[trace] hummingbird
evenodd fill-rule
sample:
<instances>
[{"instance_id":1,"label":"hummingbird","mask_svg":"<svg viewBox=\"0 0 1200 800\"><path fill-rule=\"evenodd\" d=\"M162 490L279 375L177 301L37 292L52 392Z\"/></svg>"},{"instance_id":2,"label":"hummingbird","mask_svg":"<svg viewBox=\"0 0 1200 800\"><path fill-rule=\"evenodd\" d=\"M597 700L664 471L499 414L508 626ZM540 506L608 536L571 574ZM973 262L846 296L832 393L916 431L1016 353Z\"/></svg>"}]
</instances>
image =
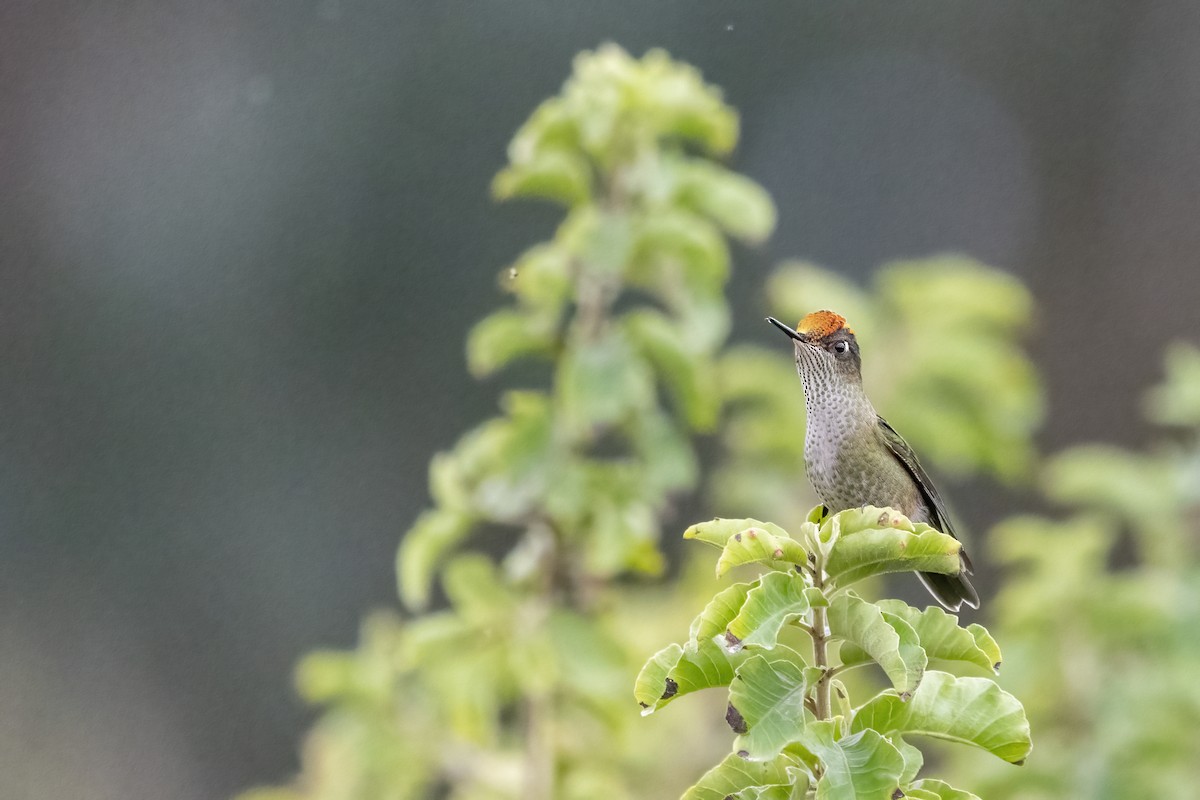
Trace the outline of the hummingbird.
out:
<instances>
[{"instance_id":1,"label":"hummingbird","mask_svg":"<svg viewBox=\"0 0 1200 800\"><path fill-rule=\"evenodd\" d=\"M853 330L847 326L845 317L823 309L806 315L794 330L771 316L766 319L793 339L795 362L803 385L808 420L804 452L806 474L829 513L867 505L894 507L915 522L923 522L950 536L956 536L941 497L910 446L876 411L867 397L862 382L860 349ZM917 573L923 584L943 607L955 612L964 604L978 609L980 598L968 578L974 569L964 550L960 552L961 568L958 574Z\"/></svg>"}]
</instances>

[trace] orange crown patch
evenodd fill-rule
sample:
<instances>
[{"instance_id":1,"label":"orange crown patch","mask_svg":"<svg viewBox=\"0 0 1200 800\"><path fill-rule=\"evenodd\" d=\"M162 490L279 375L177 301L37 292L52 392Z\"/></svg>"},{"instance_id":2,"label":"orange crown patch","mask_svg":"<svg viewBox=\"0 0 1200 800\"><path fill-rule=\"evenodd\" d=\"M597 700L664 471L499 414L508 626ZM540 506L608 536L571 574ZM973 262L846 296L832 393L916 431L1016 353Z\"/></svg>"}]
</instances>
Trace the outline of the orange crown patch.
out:
<instances>
[{"instance_id":1,"label":"orange crown patch","mask_svg":"<svg viewBox=\"0 0 1200 800\"><path fill-rule=\"evenodd\" d=\"M853 334L853 330L847 327L845 318L828 310L821 310L806 315L796 326L797 332L816 339L822 339L844 328Z\"/></svg>"}]
</instances>

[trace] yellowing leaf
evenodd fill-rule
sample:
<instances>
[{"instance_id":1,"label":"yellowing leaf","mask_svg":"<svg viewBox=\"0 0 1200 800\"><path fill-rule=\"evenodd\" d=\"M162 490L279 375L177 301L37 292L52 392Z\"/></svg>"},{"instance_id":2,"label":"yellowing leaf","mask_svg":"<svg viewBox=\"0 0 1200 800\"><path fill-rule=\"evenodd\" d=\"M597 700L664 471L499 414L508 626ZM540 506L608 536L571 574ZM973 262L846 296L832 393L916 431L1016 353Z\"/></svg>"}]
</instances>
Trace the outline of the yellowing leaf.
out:
<instances>
[{"instance_id":1,"label":"yellowing leaf","mask_svg":"<svg viewBox=\"0 0 1200 800\"><path fill-rule=\"evenodd\" d=\"M716 574L719 578L734 567L752 563L761 563L776 569L794 571L794 566L807 564L808 555L803 546L791 538L778 536L763 528L750 527L732 535L725 545L716 567Z\"/></svg>"}]
</instances>

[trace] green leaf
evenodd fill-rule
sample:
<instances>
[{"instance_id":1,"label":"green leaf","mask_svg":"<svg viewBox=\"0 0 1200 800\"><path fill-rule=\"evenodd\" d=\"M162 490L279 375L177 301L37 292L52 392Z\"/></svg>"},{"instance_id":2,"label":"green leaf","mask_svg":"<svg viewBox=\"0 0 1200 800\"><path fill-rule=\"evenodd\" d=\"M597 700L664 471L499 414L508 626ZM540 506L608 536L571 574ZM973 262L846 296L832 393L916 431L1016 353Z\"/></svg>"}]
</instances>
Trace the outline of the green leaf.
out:
<instances>
[{"instance_id":1,"label":"green leaf","mask_svg":"<svg viewBox=\"0 0 1200 800\"><path fill-rule=\"evenodd\" d=\"M684 654L682 646L676 643L671 643L650 657L639 672L635 682L635 698L647 713L652 713L674 697L678 689L668 677L679 663Z\"/></svg>"},{"instance_id":2,"label":"green leaf","mask_svg":"<svg viewBox=\"0 0 1200 800\"><path fill-rule=\"evenodd\" d=\"M1013 696L1002 690L990 678L959 678L944 672L929 670L917 690L907 702L890 692L881 693L860 708L851 723L851 731L872 729L887 735L894 733L924 735L977 746L1010 763L1023 763L1031 748L1029 724L1022 706Z\"/></svg>"},{"instance_id":3,"label":"green leaf","mask_svg":"<svg viewBox=\"0 0 1200 800\"><path fill-rule=\"evenodd\" d=\"M1158 424L1193 427L1200 426L1200 348L1193 344L1184 342L1175 342L1168 347L1165 360L1166 378L1163 384L1152 389L1146 397L1147 416Z\"/></svg>"},{"instance_id":4,"label":"green leaf","mask_svg":"<svg viewBox=\"0 0 1200 800\"><path fill-rule=\"evenodd\" d=\"M913 780L923 766L924 762L923 754L919 749L905 741L900 735L896 734L888 738L901 754L904 760L904 769L900 777L901 783L907 783Z\"/></svg>"},{"instance_id":5,"label":"green leaf","mask_svg":"<svg viewBox=\"0 0 1200 800\"><path fill-rule=\"evenodd\" d=\"M822 541L829 541L831 537L839 536L843 537L858 533L882 530L894 530L914 533L931 527L920 523L915 523L893 508L867 505L862 507L850 508L825 517L820 526L820 537Z\"/></svg>"},{"instance_id":6,"label":"green leaf","mask_svg":"<svg viewBox=\"0 0 1200 800\"><path fill-rule=\"evenodd\" d=\"M676 325L660 312L649 310L638 310L626 314L623 324L629 339L645 359L651 363L689 426L698 431L709 432L715 426L720 406L719 396L714 387L715 382L714 369L707 354L694 352Z\"/></svg>"},{"instance_id":7,"label":"green leaf","mask_svg":"<svg viewBox=\"0 0 1200 800\"><path fill-rule=\"evenodd\" d=\"M518 358L538 355L545 356L551 353L554 341L554 332L544 321L527 312L510 309L505 309L490 314L472 328L467 341L467 357L469 370L476 377L484 377L495 372Z\"/></svg>"},{"instance_id":8,"label":"green leaf","mask_svg":"<svg viewBox=\"0 0 1200 800\"><path fill-rule=\"evenodd\" d=\"M848 665L856 663L850 657L862 653L880 665L901 697L908 698L920 683L927 664L926 652L921 648L916 632L900 617L882 612L879 607L866 602L851 593L833 598L828 613L828 622L831 635L850 644L858 652L842 653L842 661Z\"/></svg>"},{"instance_id":9,"label":"green leaf","mask_svg":"<svg viewBox=\"0 0 1200 800\"><path fill-rule=\"evenodd\" d=\"M748 761L734 754L730 754L716 766L709 770L683 795L681 800L725 800L748 788L779 785L789 782L788 767L795 764L797 760L787 755L768 761Z\"/></svg>"},{"instance_id":10,"label":"green leaf","mask_svg":"<svg viewBox=\"0 0 1200 800\"><path fill-rule=\"evenodd\" d=\"M704 289L691 284L680 283L672 286L660 287L660 294L668 293L661 298L676 316L681 335L690 342L696 351L711 354L725 342L730 330L730 310L722 290L712 288ZM709 390L720 393L720 381L715 379Z\"/></svg>"},{"instance_id":11,"label":"green leaf","mask_svg":"<svg viewBox=\"0 0 1200 800\"><path fill-rule=\"evenodd\" d=\"M623 336L611 335L594 342L576 342L569 348L559 363L555 389L561 402L561 413L576 430L589 431L598 426L615 424L636 412L644 412L654 406L653 380L644 364L636 358L630 346Z\"/></svg>"},{"instance_id":12,"label":"green leaf","mask_svg":"<svg viewBox=\"0 0 1200 800\"><path fill-rule=\"evenodd\" d=\"M470 491L457 456L451 452L436 453L431 459L429 470L429 480L430 494L438 506L461 511L468 510L471 500Z\"/></svg>"},{"instance_id":13,"label":"green leaf","mask_svg":"<svg viewBox=\"0 0 1200 800\"><path fill-rule=\"evenodd\" d=\"M704 82L699 71L693 66L675 61L663 50L653 48L645 54L639 64L637 110L654 123L663 136L689 140L716 155L728 153L737 141L738 121L736 112L724 103L719 89Z\"/></svg>"},{"instance_id":14,"label":"green leaf","mask_svg":"<svg viewBox=\"0 0 1200 800\"><path fill-rule=\"evenodd\" d=\"M922 611L912 607L898 600L884 599L877 604L881 610L901 618L915 630L918 638L929 659L969 663L990 671L998 671L1001 660L1000 651L995 641L983 627L974 623L964 628L959 626L957 617L936 606L931 606ZM844 644L840 654L845 661L859 661L863 660L856 649Z\"/></svg>"},{"instance_id":15,"label":"green leaf","mask_svg":"<svg viewBox=\"0 0 1200 800\"><path fill-rule=\"evenodd\" d=\"M536 391L507 392L501 403L507 416L489 420L464 436L456 446L453 454L461 480L470 492L470 508L478 516L501 522L518 522L524 519L532 506L544 496L550 477L556 472L557 454L554 446L549 399Z\"/></svg>"},{"instance_id":16,"label":"green leaf","mask_svg":"<svg viewBox=\"0 0 1200 800\"><path fill-rule=\"evenodd\" d=\"M428 605L434 571L446 554L468 535L474 523L473 516L461 511L448 509L437 509L424 512L404 536L398 549L396 570L399 583L399 593L405 605L414 610L423 609Z\"/></svg>"},{"instance_id":17,"label":"green leaf","mask_svg":"<svg viewBox=\"0 0 1200 800\"><path fill-rule=\"evenodd\" d=\"M757 582L734 584L724 588L710 600L700 614L693 620L689 632L689 643L695 647L705 644L711 644L717 636L722 636L744 606L751 591L757 586Z\"/></svg>"},{"instance_id":18,"label":"green leaf","mask_svg":"<svg viewBox=\"0 0 1200 800\"><path fill-rule=\"evenodd\" d=\"M943 781L934 779L926 779L915 782L905 789L909 797L920 798L928 798L928 800L981 800L977 796L967 791L956 789Z\"/></svg>"},{"instance_id":19,"label":"green leaf","mask_svg":"<svg viewBox=\"0 0 1200 800\"><path fill-rule=\"evenodd\" d=\"M803 546L789 537L776 535L764 528L750 527L733 535L726 543L716 566L716 575L719 579L732 568L751 563L762 563L772 568L790 572L794 572L794 565L802 565L807 563L808 555Z\"/></svg>"},{"instance_id":20,"label":"green leaf","mask_svg":"<svg viewBox=\"0 0 1200 800\"><path fill-rule=\"evenodd\" d=\"M816 787L816 800L893 800L895 790L899 787L901 775L905 768L905 760L898 749L874 730L865 730L839 740L835 738L840 732L840 726L836 722L822 721L809 724L801 741L802 746L818 758L826 768Z\"/></svg>"},{"instance_id":21,"label":"green leaf","mask_svg":"<svg viewBox=\"0 0 1200 800\"><path fill-rule=\"evenodd\" d=\"M1033 314L1033 298L1020 279L1006 272L988 267L974 259L957 254L911 261L898 261L887 264L877 275L878 292L887 298L900 315L928 326L932 319L944 330L953 328L990 332L1016 332L1027 326Z\"/></svg>"},{"instance_id":22,"label":"green leaf","mask_svg":"<svg viewBox=\"0 0 1200 800\"><path fill-rule=\"evenodd\" d=\"M838 586L843 587L868 577L890 572L915 571L957 574L961 568L960 555L961 545L957 540L926 525L917 524L918 534L895 529L878 529L857 531L853 536L842 535L833 548L825 570Z\"/></svg>"},{"instance_id":23,"label":"green leaf","mask_svg":"<svg viewBox=\"0 0 1200 800\"><path fill-rule=\"evenodd\" d=\"M749 787L729 796L733 800L806 800L811 782L811 777L804 768L788 766L786 770L788 783Z\"/></svg>"},{"instance_id":24,"label":"green leaf","mask_svg":"<svg viewBox=\"0 0 1200 800\"><path fill-rule=\"evenodd\" d=\"M797 740L806 723L805 701L808 687L803 666L784 658L769 658L763 655L755 655L746 659L739 667L730 688L730 723L739 734L734 749L750 760L768 760L776 758L789 743Z\"/></svg>"},{"instance_id":25,"label":"green leaf","mask_svg":"<svg viewBox=\"0 0 1200 800\"><path fill-rule=\"evenodd\" d=\"M779 634L785 624L808 611L810 607L805 581L799 574L783 572L772 572L763 576L747 595L745 601L737 615L729 624L724 634L727 649L734 653L747 646L771 649L777 645Z\"/></svg>"},{"instance_id":26,"label":"green leaf","mask_svg":"<svg viewBox=\"0 0 1200 800\"><path fill-rule=\"evenodd\" d=\"M682 211L664 211L645 218L638 228L634 244L634 262L639 273L653 273L659 270L668 270L674 265L682 265L685 284L696 290L716 290L723 286L728 277L730 258L726 242L714 225L702 217Z\"/></svg>"},{"instance_id":27,"label":"green leaf","mask_svg":"<svg viewBox=\"0 0 1200 800\"><path fill-rule=\"evenodd\" d=\"M569 207L586 201L591 195L591 172L587 161L579 155L560 149L549 149L534 153L526 160L512 164L501 171L493 180L492 191L496 199L505 200L517 197L541 198L557 202Z\"/></svg>"},{"instance_id":28,"label":"green leaf","mask_svg":"<svg viewBox=\"0 0 1200 800\"><path fill-rule=\"evenodd\" d=\"M560 226L554 241L568 256L572 265L582 272L575 278L577 285L585 273L590 278L598 278L608 281L624 276L632 255L633 237L632 223L629 214L621 211L604 210L589 205L574 209Z\"/></svg>"},{"instance_id":29,"label":"green leaf","mask_svg":"<svg viewBox=\"0 0 1200 800\"><path fill-rule=\"evenodd\" d=\"M826 519L830 516L828 508L824 504L820 504L811 508L806 517L806 522L819 526L823 524Z\"/></svg>"},{"instance_id":30,"label":"green leaf","mask_svg":"<svg viewBox=\"0 0 1200 800\"><path fill-rule=\"evenodd\" d=\"M595 491L591 497L590 524L586 528L586 537L584 541L584 560L589 574L598 577L612 577L626 570L655 575L660 573L664 565L662 556L656 545L660 533L657 518L652 507L634 498L610 499Z\"/></svg>"},{"instance_id":31,"label":"green leaf","mask_svg":"<svg viewBox=\"0 0 1200 800\"><path fill-rule=\"evenodd\" d=\"M443 586L451 604L461 617L470 622L490 623L498 619L505 619L511 614L515 606L515 600L511 592L502 582L494 563L484 555L476 553L466 553L448 562L443 574Z\"/></svg>"},{"instance_id":32,"label":"green leaf","mask_svg":"<svg viewBox=\"0 0 1200 800\"><path fill-rule=\"evenodd\" d=\"M741 655L730 655L713 641L737 614L751 587L747 582L727 587L716 595L692 622L687 645L672 644L655 654L642 668L635 683L635 697L643 709L643 716L652 713L679 696L704 689L728 685L733 678L735 666L742 661Z\"/></svg>"},{"instance_id":33,"label":"green leaf","mask_svg":"<svg viewBox=\"0 0 1200 800\"><path fill-rule=\"evenodd\" d=\"M644 495L648 501L657 503L664 495L693 488L697 482L699 468L694 450L684 429L669 414L660 411L641 414L634 419L628 429L629 438L644 466L644 476L638 483L645 490L654 494Z\"/></svg>"},{"instance_id":34,"label":"green leaf","mask_svg":"<svg viewBox=\"0 0 1200 800\"><path fill-rule=\"evenodd\" d=\"M512 292L525 307L557 315L568 298L571 290L570 259L561 247L553 243L541 243L528 249L509 267L500 273L500 285L506 291Z\"/></svg>"},{"instance_id":35,"label":"green leaf","mask_svg":"<svg viewBox=\"0 0 1200 800\"><path fill-rule=\"evenodd\" d=\"M567 105L561 97L552 97L542 102L515 134L508 148L508 158L515 163L527 163L544 150L568 151L578 148L579 140L578 128Z\"/></svg>"},{"instance_id":36,"label":"green leaf","mask_svg":"<svg viewBox=\"0 0 1200 800\"><path fill-rule=\"evenodd\" d=\"M683 205L712 219L730 234L750 242L761 242L769 236L776 222L776 212L770 197L760 185L750 179L710 162L690 160L680 165L677 178L677 200Z\"/></svg>"},{"instance_id":37,"label":"green leaf","mask_svg":"<svg viewBox=\"0 0 1200 800\"><path fill-rule=\"evenodd\" d=\"M750 528L762 529L777 537L790 538L789 534L781 528L773 523L765 522L750 518L738 519L714 518L713 520L692 525L683 534L683 539L696 539L700 541L723 549L732 536Z\"/></svg>"}]
</instances>

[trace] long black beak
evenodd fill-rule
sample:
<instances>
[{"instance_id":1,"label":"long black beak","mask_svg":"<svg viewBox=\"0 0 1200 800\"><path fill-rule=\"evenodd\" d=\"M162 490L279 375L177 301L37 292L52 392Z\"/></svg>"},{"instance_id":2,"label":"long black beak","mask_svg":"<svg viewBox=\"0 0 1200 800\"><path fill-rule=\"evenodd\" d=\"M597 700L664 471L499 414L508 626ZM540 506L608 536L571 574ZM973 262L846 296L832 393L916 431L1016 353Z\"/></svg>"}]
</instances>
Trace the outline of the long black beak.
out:
<instances>
[{"instance_id":1,"label":"long black beak","mask_svg":"<svg viewBox=\"0 0 1200 800\"><path fill-rule=\"evenodd\" d=\"M774 317L767 317L766 321L778 328L791 338L802 343L807 343L806 337L794 330Z\"/></svg>"}]
</instances>

